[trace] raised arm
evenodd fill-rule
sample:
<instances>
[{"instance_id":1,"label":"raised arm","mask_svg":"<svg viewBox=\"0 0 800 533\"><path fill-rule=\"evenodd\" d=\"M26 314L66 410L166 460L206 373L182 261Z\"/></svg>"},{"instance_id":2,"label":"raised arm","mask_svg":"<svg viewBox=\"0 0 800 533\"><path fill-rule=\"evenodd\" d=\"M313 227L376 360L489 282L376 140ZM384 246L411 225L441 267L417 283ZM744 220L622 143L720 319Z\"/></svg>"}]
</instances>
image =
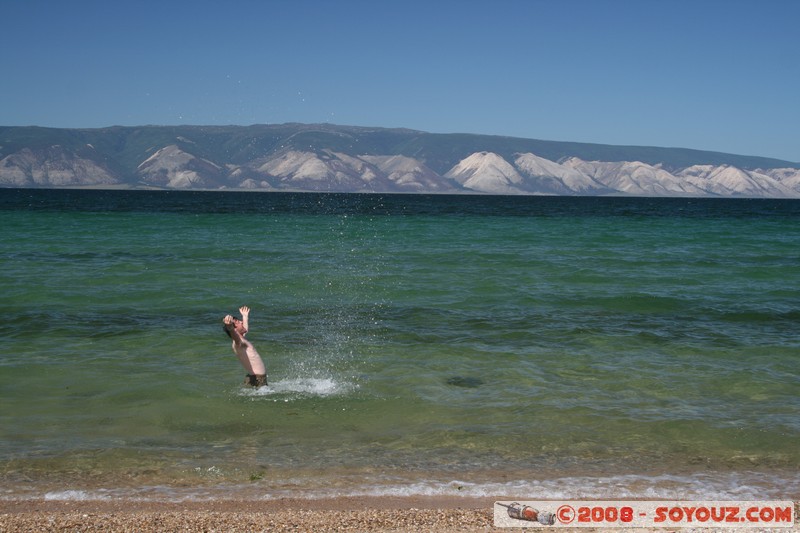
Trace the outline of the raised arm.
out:
<instances>
[{"instance_id":1,"label":"raised arm","mask_svg":"<svg viewBox=\"0 0 800 533\"><path fill-rule=\"evenodd\" d=\"M243 306L239 308L239 310L242 316L242 320L245 331L245 333L249 331L249 318L250 308L247 306Z\"/></svg>"}]
</instances>

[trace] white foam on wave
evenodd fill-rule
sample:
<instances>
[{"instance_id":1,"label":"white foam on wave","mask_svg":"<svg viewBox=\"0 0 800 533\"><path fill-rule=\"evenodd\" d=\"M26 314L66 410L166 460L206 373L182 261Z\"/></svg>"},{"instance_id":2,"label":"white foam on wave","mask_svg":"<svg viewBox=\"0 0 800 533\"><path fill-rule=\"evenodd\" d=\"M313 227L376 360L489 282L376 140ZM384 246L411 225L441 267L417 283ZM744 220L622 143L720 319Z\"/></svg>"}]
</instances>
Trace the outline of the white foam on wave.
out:
<instances>
[{"instance_id":1,"label":"white foam on wave","mask_svg":"<svg viewBox=\"0 0 800 533\"><path fill-rule=\"evenodd\" d=\"M405 482L398 480L363 485L349 488L339 487L325 487L323 482L313 489L299 490L296 485L286 492L278 488L263 496L266 500L290 497L318 498L372 496L387 496L400 497L411 496L514 497L560 499L584 498L631 499L723 499L739 500L782 499L800 496L800 475L779 476L754 473L698 474L688 476L668 475L649 476L641 475L627 475L600 477L570 477L536 480L518 480L499 482L452 480L420 480Z\"/></svg>"},{"instance_id":2,"label":"white foam on wave","mask_svg":"<svg viewBox=\"0 0 800 533\"><path fill-rule=\"evenodd\" d=\"M47 492L42 499L49 501L83 501L106 500L111 499L111 496L103 490L92 491L78 490L64 490L58 491Z\"/></svg>"},{"instance_id":3,"label":"white foam on wave","mask_svg":"<svg viewBox=\"0 0 800 533\"><path fill-rule=\"evenodd\" d=\"M616 499L737 500L796 499L800 496L800 475L775 475L753 472L736 473L696 474L687 476L667 475L652 476L630 475L599 477L569 477L535 480L515 480L500 482L483 481L381 478L342 485L340 477L307 479L295 478L271 481L268 489L251 483L243 485L226 483L214 486L194 487L152 486L133 488L86 490L66 490L47 492L43 499L80 501L124 499L183 502L241 498L269 500L288 498L315 499L342 497L382 496L389 497L428 497L451 496L480 498L487 497L504 497L528 499Z\"/></svg>"}]
</instances>

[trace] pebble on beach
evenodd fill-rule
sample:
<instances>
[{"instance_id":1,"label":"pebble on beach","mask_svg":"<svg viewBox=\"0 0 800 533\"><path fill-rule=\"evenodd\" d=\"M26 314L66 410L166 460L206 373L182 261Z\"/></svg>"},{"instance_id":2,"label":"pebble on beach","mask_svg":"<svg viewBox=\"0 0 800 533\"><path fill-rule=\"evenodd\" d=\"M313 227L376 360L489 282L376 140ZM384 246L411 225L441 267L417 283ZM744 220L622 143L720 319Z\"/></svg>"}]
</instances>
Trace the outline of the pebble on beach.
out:
<instances>
[{"instance_id":1,"label":"pebble on beach","mask_svg":"<svg viewBox=\"0 0 800 533\"><path fill-rule=\"evenodd\" d=\"M322 532L345 531L425 531L429 532L462 531L493 531L491 510L459 509L435 510L367 510L355 511L313 511L303 510L247 513L242 511L232 512L181 511L155 512L142 511L109 513L53 512L36 511L17 513L5 513L0 516L0 532L9 533L39 531L124 532L200 531L205 532L307 531Z\"/></svg>"}]
</instances>

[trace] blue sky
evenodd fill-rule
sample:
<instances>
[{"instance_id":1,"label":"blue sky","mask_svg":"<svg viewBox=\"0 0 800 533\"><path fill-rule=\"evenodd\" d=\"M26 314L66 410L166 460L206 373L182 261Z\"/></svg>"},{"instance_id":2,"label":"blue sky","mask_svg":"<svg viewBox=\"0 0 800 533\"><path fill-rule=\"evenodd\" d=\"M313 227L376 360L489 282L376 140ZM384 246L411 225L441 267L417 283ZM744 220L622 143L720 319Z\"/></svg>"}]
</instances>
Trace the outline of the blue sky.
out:
<instances>
[{"instance_id":1,"label":"blue sky","mask_svg":"<svg viewBox=\"0 0 800 533\"><path fill-rule=\"evenodd\" d=\"M103 127L112 125L239 124L298 122L410 128L433 132L462 132L593 143L679 147L773 157L800 163L800 2L789 0L399 0L129 1L0 0L4 23L0 38L3 56L0 84L0 125L34 125L56 127Z\"/></svg>"}]
</instances>

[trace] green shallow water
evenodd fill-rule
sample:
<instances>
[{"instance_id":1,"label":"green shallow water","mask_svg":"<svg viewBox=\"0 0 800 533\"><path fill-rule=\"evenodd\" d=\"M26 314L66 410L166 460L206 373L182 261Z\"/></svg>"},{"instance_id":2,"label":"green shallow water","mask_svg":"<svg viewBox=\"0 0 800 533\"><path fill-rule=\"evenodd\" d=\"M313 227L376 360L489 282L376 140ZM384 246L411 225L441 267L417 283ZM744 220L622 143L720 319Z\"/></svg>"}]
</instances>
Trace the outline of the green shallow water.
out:
<instances>
[{"instance_id":1,"label":"green shallow water","mask_svg":"<svg viewBox=\"0 0 800 533\"><path fill-rule=\"evenodd\" d=\"M534 484L573 479L547 489L569 495L611 484L619 494L646 495L669 479L668 495L691 489L730 496L746 484L754 495L800 495L800 416L800 203L793 201L594 198L537 198L0 190L0 394L0 472L7 495L34 494L70 489L137 490L246 486L265 496L321 487L347 493L401 487L410 492L545 490ZM242 372L221 329L221 317L245 303L253 309L250 336L267 363L271 386L258 391L241 388Z\"/></svg>"}]
</instances>

